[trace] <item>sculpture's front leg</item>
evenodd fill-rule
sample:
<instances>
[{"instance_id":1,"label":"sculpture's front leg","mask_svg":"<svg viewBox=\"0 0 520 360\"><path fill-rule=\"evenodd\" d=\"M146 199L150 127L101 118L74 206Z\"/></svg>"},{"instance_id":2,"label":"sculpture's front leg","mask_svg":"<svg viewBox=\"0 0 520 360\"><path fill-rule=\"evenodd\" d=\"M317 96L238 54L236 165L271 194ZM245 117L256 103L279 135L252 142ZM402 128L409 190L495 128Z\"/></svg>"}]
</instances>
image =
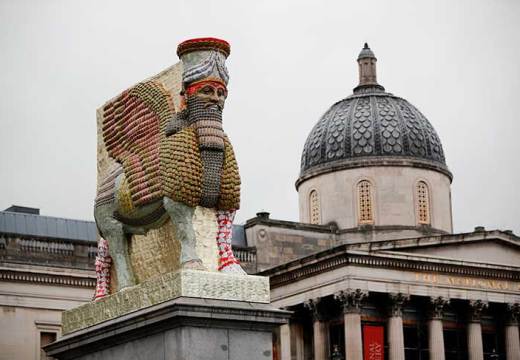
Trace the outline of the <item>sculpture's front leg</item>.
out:
<instances>
[{"instance_id":1,"label":"sculpture's front leg","mask_svg":"<svg viewBox=\"0 0 520 360\"><path fill-rule=\"evenodd\" d=\"M196 249L196 237L192 220L195 208L191 207L180 202L173 201L172 199L165 197L163 200L164 207L168 213L175 228L175 235L181 245L181 257L180 255L181 267L184 269L207 270L203 265L201 259L197 256Z\"/></svg>"},{"instance_id":2,"label":"sculpture's front leg","mask_svg":"<svg viewBox=\"0 0 520 360\"><path fill-rule=\"evenodd\" d=\"M110 254L114 264L117 276L118 289L121 289L135 285L135 279L128 251L128 242L127 235L124 230L124 225L118 220L114 218L115 207L115 203L111 203L95 207L94 216L101 236L109 242Z\"/></svg>"},{"instance_id":3,"label":"sculpture's front leg","mask_svg":"<svg viewBox=\"0 0 520 360\"><path fill-rule=\"evenodd\" d=\"M109 254L109 248L108 241L101 237L98 242L97 254L95 262L96 274L96 287L94 296L94 300L98 300L110 294L110 272L112 260Z\"/></svg>"},{"instance_id":4,"label":"sculpture's front leg","mask_svg":"<svg viewBox=\"0 0 520 360\"><path fill-rule=\"evenodd\" d=\"M218 227L217 239L217 243L219 251L219 271L226 273L233 273L246 275L245 271L240 266L238 261L235 257L232 250L232 224L236 211L226 211L220 210L216 212Z\"/></svg>"}]
</instances>

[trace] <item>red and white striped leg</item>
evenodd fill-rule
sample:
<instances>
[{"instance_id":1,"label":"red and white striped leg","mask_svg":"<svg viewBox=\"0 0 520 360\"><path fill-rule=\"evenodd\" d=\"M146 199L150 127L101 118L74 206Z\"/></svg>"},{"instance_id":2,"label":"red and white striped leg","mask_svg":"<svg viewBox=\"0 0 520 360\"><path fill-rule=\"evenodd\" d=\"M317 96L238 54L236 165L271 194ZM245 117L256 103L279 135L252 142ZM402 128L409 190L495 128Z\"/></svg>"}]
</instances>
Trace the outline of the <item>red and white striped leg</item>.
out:
<instances>
[{"instance_id":1,"label":"red and white striped leg","mask_svg":"<svg viewBox=\"0 0 520 360\"><path fill-rule=\"evenodd\" d=\"M246 275L245 271L241 267L238 260L234 256L231 243L232 239L232 225L235 214L235 211L226 211L218 210L216 216L217 214L218 231L216 239L219 252L219 265L218 269L220 272L227 273L241 274Z\"/></svg>"},{"instance_id":2,"label":"red and white striped leg","mask_svg":"<svg viewBox=\"0 0 520 360\"><path fill-rule=\"evenodd\" d=\"M105 297L110 294L110 272L112 260L109 254L109 248L108 241L101 237L98 243L98 251L95 262L96 274L97 279L95 292L94 297L95 301Z\"/></svg>"}]
</instances>

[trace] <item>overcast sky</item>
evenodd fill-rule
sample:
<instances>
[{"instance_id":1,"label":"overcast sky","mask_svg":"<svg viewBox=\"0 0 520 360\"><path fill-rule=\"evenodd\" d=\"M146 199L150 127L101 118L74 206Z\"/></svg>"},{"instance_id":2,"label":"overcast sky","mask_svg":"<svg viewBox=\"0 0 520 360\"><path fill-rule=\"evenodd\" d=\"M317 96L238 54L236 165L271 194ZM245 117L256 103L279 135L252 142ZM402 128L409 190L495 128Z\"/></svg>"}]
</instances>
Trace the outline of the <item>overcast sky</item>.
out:
<instances>
[{"instance_id":1,"label":"overcast sky","mask_svg":"<svg viewBox=\"0 0 520 360\"><path fill-rule=\"evenodd\" d=\"M273 219L298 220L297 194L294 185L298 175L302 148L308 134L323 113L335 102L351 94L357 83L357 65L355 60L364 42L368 42L378 58L378 81L390 92L405 98L420 109L436 129L443 144L448 166L454 175L452 187L454 227L456 232L469 231L479 224L491 229L512 229L520 235L520 153L518 108L520 101L520 2L516 0L420 1L142 1L0 0L0 207L6 208L12 204L39 207L42 214L70 218L91 219L96 186L96 128L95 109L125 88L154 74L178 61L175 51L178 43L191 37L213 36L225 39L231 43L229 96L224 113L224 127L234 146L242 177L242 206L237 219L242 223L260 210L270 211Z\"/></svg>"}]
</instances>

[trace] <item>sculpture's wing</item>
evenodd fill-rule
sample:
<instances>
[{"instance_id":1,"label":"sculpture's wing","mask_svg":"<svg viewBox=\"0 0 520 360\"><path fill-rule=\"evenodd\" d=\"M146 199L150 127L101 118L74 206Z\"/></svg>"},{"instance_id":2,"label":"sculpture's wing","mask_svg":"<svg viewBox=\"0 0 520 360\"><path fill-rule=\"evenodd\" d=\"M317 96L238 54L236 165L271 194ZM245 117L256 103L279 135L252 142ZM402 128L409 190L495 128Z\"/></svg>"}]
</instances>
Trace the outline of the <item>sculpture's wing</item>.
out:
<instances>
[{"instance_id":1,"label":"sculpture's wing","mask_svg":"<svg viewBox=\"0 0 520 360\"><path fill-rule=\"evenodd\" d=\"M152 80L140 83L132 88L125 91L119 96L104 106L103 111L103 126L102 130L103 138L108 154L123 165L133 202L137 206L146 204L162 196L162 186L159 174L159 145L169 119L176 113L171 95L160 83Z\"/></svg>"}]
</instances>

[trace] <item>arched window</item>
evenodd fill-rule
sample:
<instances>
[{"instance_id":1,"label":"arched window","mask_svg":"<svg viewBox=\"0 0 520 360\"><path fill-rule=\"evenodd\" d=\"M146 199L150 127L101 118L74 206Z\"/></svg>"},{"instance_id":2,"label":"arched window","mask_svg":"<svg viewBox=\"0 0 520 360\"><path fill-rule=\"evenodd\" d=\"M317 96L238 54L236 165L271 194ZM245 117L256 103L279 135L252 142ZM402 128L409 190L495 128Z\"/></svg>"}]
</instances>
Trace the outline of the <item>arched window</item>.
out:
<instances>
[{"instance_id":1,"label":"arched window","mask_svg":"<svg viewBox=\"0 0 520 360\"><path fill-rule=\"evenodd\" d=\"M320 224L321 220L320 208L319 197L318 193L316 190L312 190L309 197L309 201L310 205L309 209L310 213L310 223L313 224Z\"/></svg>"},{"instance_id":2,"label":"arched window","mask_svg":"<svg viewBox=\"0 0 520 360\"><path fill-rule=\"evenodd\" d=\"M418 181L416 187L417 208L417 212L418 220L419 224L430 224L430 209L429 192L428 185L423 181Z\"/></svg>"},{"instance_id":3,"label":"arched window","mask_svg":"<svg viewBox=\"0 0 520 360\"><path fill-rule=\"evenodd\" d=\"M372 184L367 180L361 180L357 185L358 202L359 216L359 224L374 224L373 206Z\"/></svg>"}]
</instances>

